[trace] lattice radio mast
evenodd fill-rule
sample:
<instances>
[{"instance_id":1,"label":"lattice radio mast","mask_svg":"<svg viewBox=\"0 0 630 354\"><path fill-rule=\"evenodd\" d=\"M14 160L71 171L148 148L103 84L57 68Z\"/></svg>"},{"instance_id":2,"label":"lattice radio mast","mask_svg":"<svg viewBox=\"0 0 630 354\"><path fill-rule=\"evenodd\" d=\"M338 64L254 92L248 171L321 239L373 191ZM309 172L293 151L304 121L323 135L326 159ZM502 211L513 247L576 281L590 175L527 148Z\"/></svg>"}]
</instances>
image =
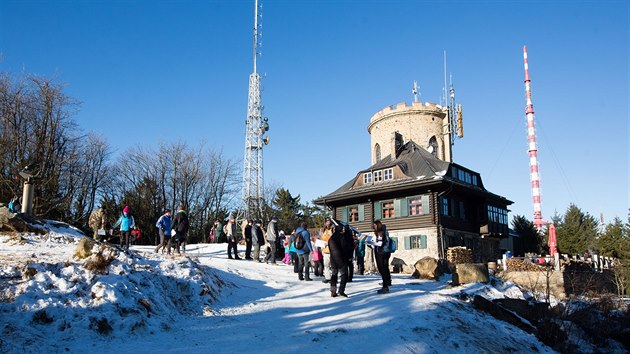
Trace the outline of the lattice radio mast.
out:
<instances>
[{"instance_id":1,"label":"lattice radio mast","mask_svg":"<svg viewBox=\"0 0 630 354\"><path fill-rule=\"evenodd\" d=\"M268 144L270 138L262 136L269 130L268 117L262 118L263 108L261 98L261 77L257 72L257 57L260 53L261 40L262 36L260 19L261 15L258 0L255 0L255 16L253 36L253 71L249 78L248 105L246 124L246 132L244 156L243 187L243 192L242 197L244 205L245 218L255 218L261 216L264 203L263 196L263 146Z\"/></svg>"},{"instance_id":2,"label":"lattice radio mast","mask_svg":"<svg viewBox=\"0 0 630 354\"><path fill-rule=\"evenodd\" d=\"M525 76L526 104L526 112L528 136L528 153L530 161L530 174L534 211L534 225L540 233L545 222L542 217L541 206L540 179L537 156L537 147L535 127L535 118L532 100L529 71L528 70L528 61L527 48L525 45L523 48Z\"/></svg>"}]
</instances>

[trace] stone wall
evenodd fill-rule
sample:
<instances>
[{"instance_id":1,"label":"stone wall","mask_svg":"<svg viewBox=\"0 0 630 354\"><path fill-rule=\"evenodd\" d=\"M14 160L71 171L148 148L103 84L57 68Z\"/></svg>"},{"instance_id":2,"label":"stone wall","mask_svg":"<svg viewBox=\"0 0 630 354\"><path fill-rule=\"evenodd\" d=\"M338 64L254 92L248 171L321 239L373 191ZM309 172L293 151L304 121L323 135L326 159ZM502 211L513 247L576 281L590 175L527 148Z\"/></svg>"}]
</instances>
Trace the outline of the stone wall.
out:
<instances>
[{"instance_id":1,"label":"stone wall","mask_svg":"<svg viewBox=\"0 0 630 354\"><path fill-rule=\"evenodd\" d=\"M565 299L569 296L574 295L585 295L607 293L615 293L615 289L614 285L611 281L611 275L609 271L599 272L576 272L564 270L565 271L554 271L550 273L549 284L551 295L559 299ZM546 293L547 284L546 273L542 271L509 271L500 273L501 278L511 281L530 290L542 293Z\"/></svg>"},{"instance_id":2,"label":"stone wall","mask_svg":"<svg viewBox=\"0 0 630 354\"><path fill-rule=\"evenodd\" d=\"M390 263L393 265L402 265L402 272L407 273L413 273L415 269L414 264L419 260L425 257L440 258L439 254L439 250L437 232L437 228L423 228L419 229L389 231L389 236L397 238L398 244L397 251L390 256ZM405 249L405 237L415 235L427 235L427 249Z\"/></svg>"},{"instance_id":3,"label":"stone wall","mask_svg":"<svg viewBox=\"0 0 630 354\"><path fill-rule=\"evenodd\" d=\"M545 273L538 271L510 271L506 272L502 272L500 277L506 280L509 280L531 291L542 293L546 293L547 285L547 279ZM561 272L552 272L549 281L550 292L556 299L565 299L567 296L564 286L564 280Z\"/></svg>"},{"instance_id":4,"label":"stone wall","mask_svg":"<svg viewBox=\"0 0 630 354\"><path fill-rule=\"evenodd\" d=\"M372 164L376 163L375 147L377 143L380 147L382 158L393 153L393 133L398 132L402 134L404 143L412 140L420 146L427 148L430 137L435 137L438 144L438 153L437 157L443 160L448 160L451 156L449 144L445 140L445 119L447 116L445 108L432 103L413 102L410 106L403 102L393 106L389 106L373 115L368 126L368 131L371 136L371 148Z\"/></svg>"}]
</instances>

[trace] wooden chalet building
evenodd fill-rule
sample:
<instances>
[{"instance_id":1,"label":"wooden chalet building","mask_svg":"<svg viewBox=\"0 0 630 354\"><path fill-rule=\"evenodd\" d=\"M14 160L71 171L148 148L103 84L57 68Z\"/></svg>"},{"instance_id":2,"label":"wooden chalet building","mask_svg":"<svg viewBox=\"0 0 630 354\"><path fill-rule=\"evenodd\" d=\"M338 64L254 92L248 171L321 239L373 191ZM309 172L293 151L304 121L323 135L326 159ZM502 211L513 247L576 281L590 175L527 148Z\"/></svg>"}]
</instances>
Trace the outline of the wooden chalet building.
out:
<instances>
[{"instance_id":1,"label":"wooden chalet building","mask_svg":"<svg viewBox=\"0 0 630 354\"><path fill-rule=\"evenodd\" d=\"M372 233L372 221L379 219L387 226L390 236L398 240L398 249L391 259L411 266L424 256L445 259L447 247L464 246L472 250L475 262L491 261L500 258L499 240L508 236L508 207L512 202L485 189L480 174L458 164L438 159L437 154L409 140L404 143L402 134L397 131L391 133L391 153L381 158L379 150L372 166L360 171L349 181L333 192L315 200L316 204L329 207L336 218L345 221L364 233ZM443 148L440 143L436 144L433 136L428 140L437 148ZM381 147L375 143L376 150Z\"/></svg>"}]
</instances>

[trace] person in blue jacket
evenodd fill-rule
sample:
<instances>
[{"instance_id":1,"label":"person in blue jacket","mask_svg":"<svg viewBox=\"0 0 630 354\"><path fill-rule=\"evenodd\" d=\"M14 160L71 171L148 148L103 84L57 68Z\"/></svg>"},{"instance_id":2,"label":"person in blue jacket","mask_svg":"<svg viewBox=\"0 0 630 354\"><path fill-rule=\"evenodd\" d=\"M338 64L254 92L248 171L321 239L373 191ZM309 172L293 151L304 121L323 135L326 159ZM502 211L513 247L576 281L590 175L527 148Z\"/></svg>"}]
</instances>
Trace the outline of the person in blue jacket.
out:
<instances>
[{"instance_id":1,"label":"person in blue jacket","mask_svg":"<svg viewBox=\"0 0 630 354\"><path fill-rule=\"evenodd\" d=\"M155 250L156 254L162 247L162 251L167 250L167 254L170 255L171 253L171 223L172 225L171 216L171 209L166 209L164 214L160 217L156 223L156 227L158 228L160 237L160 243Z\"/></svg>"},{"instance_id":2,"label":"person in blue jacket","mask_svg":"<svg viewBox=\"0 0 630 354\"><path fill-rule=\"evenodd\" d=\"M19 213L20 211L20 207L19 203L18 198L17 196L14 196L9 203L7 207L11 213Z\"/></svg>"},{"instance_id":3,"label":"person in blue jacket","mask_svg":"<svg viewBox=\"0 0 630 354\"><path fill-rule=\"evenodd\" d=\"M120 227L120 247L128 250L131 240L131 231L135 226L135 222L133 217L129 213L129 207L126 205L123 209L123 213L114 225L113 228Z\"/></svg>"},{"instance_id":4,"label":"person in blue jacket","mask_svg":"<svg viewBox=\"0 0 630 354\"><path fill-rule=\"evenodd\" d=\"M299 280L311 281L310 274L310 262L309 257L313 249L310 239L310 234L307 229L307 222L302 222L300 226L296 231L295 236L293 239L294 245L298 258L298 276ZM301 249L295 245L295 241L297 238L299 234L304 238L305 244Z\"/></svg>"},{"instance_id":5,"label":"person in blue jacket","mask_svg":"<svg viewBox=\"0 0 630 354\"><path fill-rule=\"evenodd\" d=\"M355 250L355 257L357 261L357 270L359 275L364 275L364 270L365 250L366 252L365 245L365 237L359 237L358 241L358 245L356 249Z\"/></svg>"}]
</instances>

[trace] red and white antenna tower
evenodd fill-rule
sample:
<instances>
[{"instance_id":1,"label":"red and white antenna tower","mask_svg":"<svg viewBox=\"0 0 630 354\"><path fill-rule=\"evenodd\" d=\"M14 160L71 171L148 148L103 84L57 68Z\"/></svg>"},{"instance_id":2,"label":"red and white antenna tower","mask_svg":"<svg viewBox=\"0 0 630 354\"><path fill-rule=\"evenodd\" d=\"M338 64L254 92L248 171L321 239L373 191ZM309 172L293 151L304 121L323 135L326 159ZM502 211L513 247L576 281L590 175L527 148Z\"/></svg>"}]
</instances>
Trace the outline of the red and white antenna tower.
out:
<instances>
[{"instance_id":1,"label":"red and white antenna tower","mask_svg":"<svg viewBox=\"0 0 630 354\"><path fill-rule=\"evenodd\" d=\"M533 222L537 230L540 232L545 222L542 217L541 207L540 184L540 179L537 156L537 147L535 129L535 118L531 94L530 80L528 68L528 62L527 47L524 45L523 50L524 60L526 100L527 100L526 111L528 134L528 152L530 160L530 174L534 211L534 220Z\"/></svg>"}]
</instances>

